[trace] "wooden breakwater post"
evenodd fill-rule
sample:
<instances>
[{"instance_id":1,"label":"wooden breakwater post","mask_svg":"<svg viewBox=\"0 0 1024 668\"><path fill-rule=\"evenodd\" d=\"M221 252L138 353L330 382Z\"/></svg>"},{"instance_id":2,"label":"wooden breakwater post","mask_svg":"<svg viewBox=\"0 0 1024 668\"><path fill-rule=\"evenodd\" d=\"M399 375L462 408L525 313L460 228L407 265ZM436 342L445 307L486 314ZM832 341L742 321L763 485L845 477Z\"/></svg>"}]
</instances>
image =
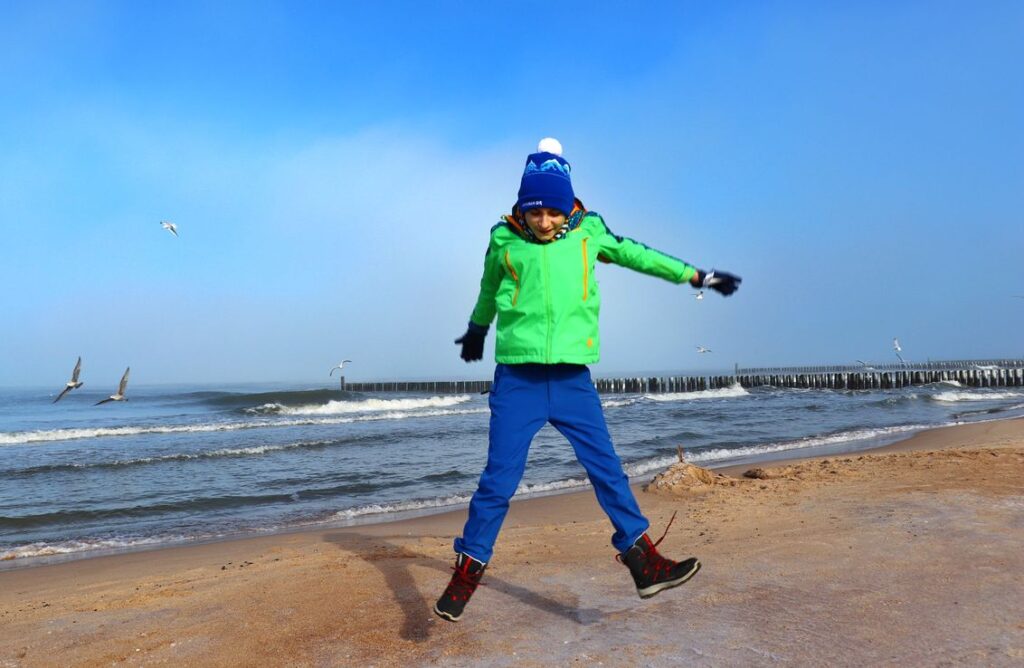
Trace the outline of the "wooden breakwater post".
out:
<instances>
[{"instance_id":1,"label":"wooden breakwater post","mask_svg":"<svg viewBox=\"0 0 1024 668\"><path fill-rule=\"evenodd\" d=\"M847 366L736 369L736 381L744 387L769 386L791 388L847 389L852 390L890 389L954 381L966 387L1024 387L1024 360L996 360L929 362L918 364L891 364L855 367Z\"/></svg>"},{"instance_id":2,"label":"wooden breakwater post","mask_svg":"<svg viewBox=\"0 0 1024 668\"><path fill-rule=\"evenodd\" d=\"M492 381L474 380L468 381L384 381L345 383L345 389L352 392L377 392L450 394L471 394L489 391Z\"/></svg>"},{"instance_id":3,"label":"wooden breakwater post","mask_svg":"<svg viewBox=\"0 0 1024 668\"><path fill-rule=\"evenodd\" d=\"M648 394L682 393L721 389L738 385L744 388L767 386L786 388L848 390L882 390L954 381L966 387L1024 387L1024 359L1004 360L960 360L911 364L882 364L867 366L849 366L839 365L806 367L736 368L732 375L700 376L674 376L595 378L593 383L600 394ZM355 392L395 392L445 394L471 394L489 391L492 382L488 380L449 381L393 381L346 383L342 378L342 389Z\"/></svg>"}]
</instances>

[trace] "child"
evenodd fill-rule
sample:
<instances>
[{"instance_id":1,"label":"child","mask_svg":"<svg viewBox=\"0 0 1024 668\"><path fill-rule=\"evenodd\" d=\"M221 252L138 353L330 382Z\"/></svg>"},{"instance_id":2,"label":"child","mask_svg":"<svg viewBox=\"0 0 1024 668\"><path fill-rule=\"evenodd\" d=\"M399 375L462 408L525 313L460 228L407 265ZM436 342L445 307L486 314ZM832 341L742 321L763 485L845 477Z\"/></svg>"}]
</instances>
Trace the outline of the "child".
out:
<instances>
[{"instance_id":1,"label":"child","mask_svg":"<svg viewBox=\"0 0 1024 668\"><path fill-rule=\"evenodd\" d=\"M706 272L629 239L613 235L598 214L587 211L573 193L569 166L556 139L548 138L528 157L514 211L492 229L479 295L465 335L455 342L462 345L461 357L468 362L482 359L484 338L491 322L497 314L496 368L489 399L491 413L488 460L471 501L463 534L453 542L457 556L454 576L433 610L449 622L459 620L491 557L494 542L524 470L532 437L548 421L569 440L615 530L612 540L620 561L628 567L642 599L685 582L701 568L694 557L678 563L661 556L646 533L649 523L640 510L610 439L598 396L586 365L599 361L598 315L601 296L594 274L595 261L611 262L676 283L685 283L731 295L742 279L724 272Z\"/></svg>"}]
</instances>

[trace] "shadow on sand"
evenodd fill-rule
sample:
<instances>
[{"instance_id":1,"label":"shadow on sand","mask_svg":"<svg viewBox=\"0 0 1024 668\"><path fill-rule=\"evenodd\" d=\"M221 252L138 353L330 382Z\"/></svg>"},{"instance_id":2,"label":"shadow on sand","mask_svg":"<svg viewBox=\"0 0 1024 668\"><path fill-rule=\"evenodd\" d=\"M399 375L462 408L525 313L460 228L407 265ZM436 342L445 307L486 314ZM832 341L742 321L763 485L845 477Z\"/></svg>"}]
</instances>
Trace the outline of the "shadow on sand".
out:
<instances>
[{"instance_id":1,"label":"shadow on sand","mask_svg":"<svg viewBox=\"0 0 1024 668\"><path fill-rule=\"evenodd\" d=\"M439 596L451 573L451 564L390 542L386 538L346 532L326 535L325 539L357 558L365 561L379 570L402 610L404 618L399 637L416 642L428 640L430 627L436 619L432 611L435 596ZM554 614L581 625L590 625L602 619L603 614L599 609L574 607L516 584L498 578L488 573L483 581L493 590L512 597L543 612ZM443 575L436 580L436 590L429 599L418 589L410 569L411 564L436 570Z\"/></svg>"}]
</instances>

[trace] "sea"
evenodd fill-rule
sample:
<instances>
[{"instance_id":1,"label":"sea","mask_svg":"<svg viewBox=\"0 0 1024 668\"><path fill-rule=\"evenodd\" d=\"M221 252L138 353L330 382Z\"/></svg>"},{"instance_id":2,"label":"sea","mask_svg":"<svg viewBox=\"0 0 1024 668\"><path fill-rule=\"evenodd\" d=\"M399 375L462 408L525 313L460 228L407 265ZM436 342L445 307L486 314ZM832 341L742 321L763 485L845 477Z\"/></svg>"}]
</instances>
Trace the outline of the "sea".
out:
<instances>
[{"instance_id":1,"label":"sea","mask_svg":"<svg viewBox=\"0 0 1024 668\"><path fill-rule=\"evenodd\" d=\"M466 507L486 460L489 413L486 394L357 393L319 386L279 385L143 386L129 388L129 401L94 406L105 394L82 387L53 404L57 388L0 389L0 570L109 553L315 527L344 526ZM859 391L730 387L686 393L601 395L606 417L618 453L633 481L645 481L677 460L679 447L688 462L711 468L797 457L850 453L888 444L928 428L1024 416L1024 388L971 388L946 382L900 389ZM518 497L578 491L589 484L567 441L548 425L534 439Z\"/></svg>"}]
</instances>

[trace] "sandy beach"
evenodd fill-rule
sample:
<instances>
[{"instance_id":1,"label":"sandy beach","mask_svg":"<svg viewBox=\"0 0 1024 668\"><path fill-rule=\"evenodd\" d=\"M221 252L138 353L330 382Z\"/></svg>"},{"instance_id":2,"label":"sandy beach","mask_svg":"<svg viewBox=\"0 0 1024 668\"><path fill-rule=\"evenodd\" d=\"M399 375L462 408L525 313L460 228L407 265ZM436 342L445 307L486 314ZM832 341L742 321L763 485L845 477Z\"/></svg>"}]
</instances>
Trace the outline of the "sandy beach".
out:
<instances>
[{"instance_id":1,"label":"sandy beach","mask_svg":"<svg viewBox=\"0 0 1024 668\"><path fill-rule=\"evenodd\" d=\"M747 466L693 478L675 467L636 491L657 539L675 511L679 514L660 548L669 557L699 556L704 569L689 583L642 602L609 543L611 529L590 491L515 501L484 581L458 625L439 620L430 609L450 574L452 538L461 530L465 510L390 523L293 533L115 555L0 572L0 666L199 665L221 666L600 665L1021 665L1024 660L1024 419L933 429L886 448L846 456L771 463L749 478Z\"/></svg>"}]
</instances>

